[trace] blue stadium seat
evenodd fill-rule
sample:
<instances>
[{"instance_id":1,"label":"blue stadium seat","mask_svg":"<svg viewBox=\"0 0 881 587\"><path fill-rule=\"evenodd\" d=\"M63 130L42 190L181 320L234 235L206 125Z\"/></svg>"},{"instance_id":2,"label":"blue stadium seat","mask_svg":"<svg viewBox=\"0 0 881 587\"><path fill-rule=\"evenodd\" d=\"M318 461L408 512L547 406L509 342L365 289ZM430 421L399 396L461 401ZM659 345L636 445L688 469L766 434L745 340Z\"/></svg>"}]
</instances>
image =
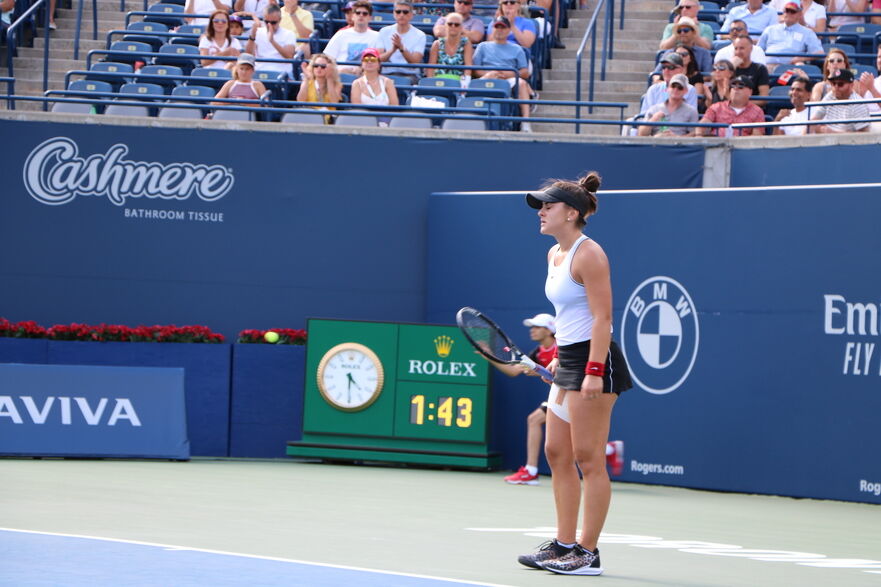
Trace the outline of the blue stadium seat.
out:
<instances>
[{"instance_id":1,"label":"blue stadium seat","mask_svg":"<svg viewBox=\"0 0 881 587\"><path fill-rule=\"evenodd\" d=\"M856 36L857 42L855 45L859 53L874 53L876 45L876 34L881 33L881 24L867 24L845 24L840 26L837 32L842 36L838 40L839 43L843 42L848 43L848 34L851 40Z\"/></svg>"},{"instance_id":2,"label":"blue stadium seat","mask_svg":"<svg viewBox=\"0 0 881 587\"><path fill-rule=\"evenodd\" d=\"M475 119L445 119L442 124L442 128L445 130L486 130L486 121Z\"/></svg>"},{"instance_id":3,"label":"blue stadium seat","mask_svg":"<svg viewBox=\"0 0 881 587\"><path fill-rule=\"evenodd\" d=\"M335 126L358 127L376 127L378 123L376 116L362 116L342 113L336 117Z\"/></svg>"},{"instance_id":4,"label":"blue stadium seat","mask_svg":"<svg viewBox=\"0 0 881 587\"><path fill-rule=\"evenodd\" d=\"M228 80L232 79L232 75L230 71L225 69L213 68L195 67L190 74L190 79L187 83L188 85L192 84L211 87L218 91Z\"/></svg>"},{"instance_id":5,"label":"blue stadium seat","mask_svg":"<svg viewBox=\"0 0 881 587\"><path fill-rule=\"evenodd\" d=\"M171 44L164 44L159 51L160 55L155 57L154 63L160 65L173 65L181 68L185 74L189 75L192 70L199 65L199 60L200 54L198 48L192 45L182 44L173 45Z\"/></svg>"},{"instance_id":6,"label":"blue stadium seat","mask_svg":"<svg viewBox=\"0 0 881 587\"><path fill-rule=\"evenodd\" d=\"M164 97L165 93L160 85L148 83L129 83L123 85L118 92L120 99L129 101L134 100L140 100L152 98L156 99ZM119 105L111 104L105 109L105 114L109 114L135 116L155 116L157 109L155 106L139 106Z\"/></svg>"},{"instance_id":7,"label":"blue stadium seat","mask_svg":"<svg viewBox=\"0 0 881 587\"><path fill-rule=\"evenodd\" d=\"M146 22L155 22L163 24L170 28L175 28L184 25L185 21L184 16L184 6L176 4L159 3L149 6L148 10L151 14L145 16L143 20Z\"/></svg>"},{"instance_id":8,"label":"blue stadium seat","mask_svg":"<svg viewBox=\"0 0 881 587\"><path fill-rule=\"evenodd\" d=\"M217 91L211 87L195 85L184 85L175 87L171 92L171 96L174 97L205 98L205 104L216 95ZM201 109L201 117L204 117L210 111L207 109ZM192 101L187 101L191 103L196 103Z\"/></svg>"},{"instance_id":9,"label":"blue stadium seat","mask_svg":"<svg viewBox=\"0 0 881 587\"><path fill-rule=\"evenodd\" d=\"M133 64L140 62L144 64L149 62L150 58L147 54L153 52L151 46L146 43L126 41L117 41L112 43L107 53L104 57L105 61Z\"/></svg>"},{"instance_id":10,"label":"blue stadium seat","mask_svg":"<svg viewBox=\"0 0 881 587\"><path fill-rule=\"evenodd\" d=\"M446 97L451 102L455 102L463 92L462 84L459 80L441 77L433 77L429 78L420 78L417 89L415 90L417 95L438 95Z\"/></svg>"},{"instance_id":11,"label":"blue stadium seat","mask_svg":"<svg viewBox=\"0 0 881 587\"><path fill-rule=\"evenodd\" d=\"M164 24L147 22L132 22L127 26L126 31L132 31L132 34L127 33L122 38L123 41L132 42L139 42L149 44L152 52L157 52L159 48L165 41L165 37L149 35L152 33L167 33L168 29Z\"/></svg>"},{"instance_id":12,"label":"blue stadium seat","mask_svg":"<svg viewBox=\"0 0 881 587\"><path fill-rule=\"evenodd\" d=\"M262 83L268 90L272 92L274 98L279 99L286 99L288 95L288 74L279 72L263 70L259 70L254 73L253 79Z\"/></svg>"},{"instance_id":13,"label":"blue stadium seat","mask_svg":"<svg viewBox=\"0 0 881 587\"><path fill-rule=\"evenodd\" d=\"M286 113L281 117L281 122L286 123L319 124L324 124L324 118L325 113L312 109L306 110L297 109Z\"/></svg>"},{"instance_id":14,"label":"blue stadium seat","mask_svg":"<svg viewBox=\"0 0 881 587\"><path fill-rule=\"evenodd\" d=\"M186 44L198 46L199 42L200 36L205 33L207 27L200 25L183 25L174 32L181 36L172 37L169 42L171 44Z\"/></svg>"},{"instance_id":15,"label":"blue stadium seat","mask_svg":"<svg viewBox=\"0 0 881 587\"><path fill-rule=\"evenodd\" d=\"M126 63L104 61L106 62L97 62L92 65L85 79L96 81L104 81L108 83L113 87L113 91L117 90L125 83L131 81L131 78L121 77L121 74L132 74L134 71L133 65Z\"/></svg>"},{"instance_id":16,"label":"blue stadium seat","mask_svg":"<svg viewBox=\"0 0 881 587\"><path fill-rule=\"evenodd\" d=\"M240 121L254 121L254 113L242 110L215 110L213 116L213 120Z\"/></svg>"},{"instance_id":17,"label":"blue stadium seat","mask_svg":"<svg viewBox=\"0 0 881 587\"><path fill-rule=\"evenodd\" d=\"M67 86L67 91L77 93L77 95L71 95L68 97L89 98L89 94L102 93L113 93L113 87L109 83L101 81L87 80L74 80ZM57 112L80 113L99 113L103 111L104 107L99 101L94 104L77 104L58 102L53 105L52 111ZM95 100L102 100L107 99L107 96L94 96Z\"/></svg>"},{"instance_id":18,"label":"blue stadium seat","mask_svg":"<svg viewBox=\"0 0 881 587\"><path fill-rule=\"evenodd\" d=\"M180 67L165 65L154 65L143 66L135 75L136 82L144 82L156 84L162 86L166 93L170 93L174 88L182 84L184 75Z\"/></svg>"},{"instance_id":19,"label":"blue stadium seat","mask_svg":"<svg viewBox=\"0 0 881 587\"><path fill-rule=\"evenodd\" d=\"M432 120L429 118L401 117L394 117L390 122L389 127L394 128L429 129L433 128Z\"/></svg>"},{"instance_id":20,"label":"blue stadium seat","mask_svg":"<svg viewBox=\"0 0 881 587\"><path fill-rule=\"evenodd\" d=\"M511 97L511 87L506 80L478 78L471 80L465 91L465 95L471 97L478 96L502 98Z\"/></svg>"}]
</instances>

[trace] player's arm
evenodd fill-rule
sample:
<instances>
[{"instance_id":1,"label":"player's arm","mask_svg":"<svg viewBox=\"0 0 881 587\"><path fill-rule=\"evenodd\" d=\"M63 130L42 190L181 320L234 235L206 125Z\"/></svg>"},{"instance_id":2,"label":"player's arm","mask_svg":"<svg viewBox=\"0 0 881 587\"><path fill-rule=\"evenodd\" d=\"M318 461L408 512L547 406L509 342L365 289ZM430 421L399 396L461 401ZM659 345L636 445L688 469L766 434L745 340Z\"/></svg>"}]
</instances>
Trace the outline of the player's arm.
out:
<instances>
[{"instance_id":1,"label":"player's arm","mask_svg":"<svg viewBox=\"0 0 881 587\"><path fill-rule=\"evenodd\" d=\"M573 260L573 275L579 283L584 283L588 303L594 317L588 361L605 365L611 340L612 318L612 298L609 263L604 251L595 242L591 241L580 246ZM588 398L596 397L603 392L603 378L588 374L584 379L581 390L582 396Z\"/></svg>"}]
</instances>

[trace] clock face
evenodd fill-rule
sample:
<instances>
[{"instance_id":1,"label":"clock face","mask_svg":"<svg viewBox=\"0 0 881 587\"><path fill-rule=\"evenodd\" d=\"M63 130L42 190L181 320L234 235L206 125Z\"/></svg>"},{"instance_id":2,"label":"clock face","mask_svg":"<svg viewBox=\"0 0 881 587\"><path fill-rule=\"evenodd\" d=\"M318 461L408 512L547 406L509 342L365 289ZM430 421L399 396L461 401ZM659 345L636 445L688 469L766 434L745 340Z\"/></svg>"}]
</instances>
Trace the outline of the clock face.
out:
<instances>
[{"instance_id":1,"label":"clock face","mask_svg":"<svg viewBox=\"0 0 881 587\"><path fill-rule=\"evenodd\" d=\"M382 364L376 354L366 346L356 343L343 343L333 347L321 359L318 369L317 383L320 391L325 400L335 408L345 411L357 411L365 409L377 399L382 389L384 377Z\"/></svg>"}]
</instances>

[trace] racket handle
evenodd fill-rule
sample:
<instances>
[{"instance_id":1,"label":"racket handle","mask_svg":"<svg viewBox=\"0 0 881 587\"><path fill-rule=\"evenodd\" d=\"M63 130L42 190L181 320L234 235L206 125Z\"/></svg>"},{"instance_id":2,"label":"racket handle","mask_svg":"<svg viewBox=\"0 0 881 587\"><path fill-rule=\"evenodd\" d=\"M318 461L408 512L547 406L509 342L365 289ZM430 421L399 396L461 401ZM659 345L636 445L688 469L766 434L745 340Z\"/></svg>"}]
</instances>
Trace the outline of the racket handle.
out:
<instances>
[{"instance_id":1,"label":"racket handle","mask_svg":"<svg viewBox=\"0 0 881 587\"><path fill-rule=\"evenodd\" d=\"M527 357L523 357L520 362L523 365L532 370L538 374L545 379L552 381L554 377L549 370L542 366L536 363Z\"/></svg>"}]
</instances>

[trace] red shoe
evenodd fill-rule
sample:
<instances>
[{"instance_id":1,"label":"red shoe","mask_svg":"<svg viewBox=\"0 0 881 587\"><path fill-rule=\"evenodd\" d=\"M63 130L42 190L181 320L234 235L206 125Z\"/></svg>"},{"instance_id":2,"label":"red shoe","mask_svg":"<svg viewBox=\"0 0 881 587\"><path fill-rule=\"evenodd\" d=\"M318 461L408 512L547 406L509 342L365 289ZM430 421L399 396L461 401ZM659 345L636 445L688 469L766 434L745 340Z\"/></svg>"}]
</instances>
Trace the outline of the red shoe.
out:
<instances>
[{"instance_id":1,"label":"red shoe","mask_svg":"<svg viewBox=\"0 0 881 587\"><path fill-rule=\"evenodd\" d=\"M618 476L622 474L624 469L624 445L623 441L615 440L608 443L613 449L611 453L606 455L607 465L610 467L612 475Z\"/></svg>"},{"instance_id":2,"label":"red shoe","mask_svg":"<svg viewBox=\"0 0 881 587\"><path fill-rule=\"evenodd\" d=\"M539 484L538 475L530 475L524 465L517 472L504 478L505 481L510 484L537 485Z\"/></svg>"}]
</instances>

